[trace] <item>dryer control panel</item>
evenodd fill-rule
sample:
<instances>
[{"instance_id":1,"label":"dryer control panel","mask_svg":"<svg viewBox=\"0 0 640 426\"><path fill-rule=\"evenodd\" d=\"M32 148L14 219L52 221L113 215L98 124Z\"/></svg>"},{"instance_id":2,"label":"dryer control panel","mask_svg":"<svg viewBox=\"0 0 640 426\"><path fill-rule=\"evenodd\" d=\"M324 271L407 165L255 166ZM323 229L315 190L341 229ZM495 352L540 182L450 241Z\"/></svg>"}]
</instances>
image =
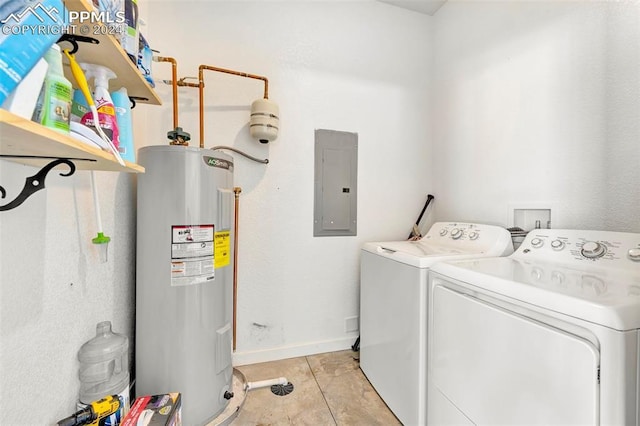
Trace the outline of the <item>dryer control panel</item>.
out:
<instances>
[{"instance_id":1,"label":"dryer control panel","mask_svg":"<svg viewBox=\"0 0 640 426\"><path fill-rule=\"evenodd\" d=\"M640 272L640 234L603 231L564 230L550 229L537 229L530 232L516 252L513 257L532 259L547 259L557 262L575 263L579 264L596 263L600 266L635 270Z\"/></svg>"}]
</instances>

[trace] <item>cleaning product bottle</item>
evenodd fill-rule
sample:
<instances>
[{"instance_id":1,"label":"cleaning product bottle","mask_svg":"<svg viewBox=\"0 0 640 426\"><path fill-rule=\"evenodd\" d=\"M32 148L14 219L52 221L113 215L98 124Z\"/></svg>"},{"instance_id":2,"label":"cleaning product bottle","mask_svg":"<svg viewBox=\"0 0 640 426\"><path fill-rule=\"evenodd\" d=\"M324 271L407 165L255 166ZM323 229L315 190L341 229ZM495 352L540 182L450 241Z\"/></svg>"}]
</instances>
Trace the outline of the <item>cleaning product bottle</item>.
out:
<instances>
[{"instance_id":1,"label":"cleaning product bottle","mask_svg":"<svg viewBox=\"0 0 640 426\"><path fill-rule=\"evenodd\" d=\"M43 125L61 133L68 135L70 126L71 103L72 93L72 86L68 79L64 76L62 66L62 59L60 47L55 43L46 53L44 57L48 64L48 69L36 105L33 117L33 121L39 122Z\"/></svg>"},{"instance_id":2,"label":"cleaning product bottle","mask_svg":"<svg viewBox=\"0 0 640 426\"><path fill-rule=\"evenodd\" d=\"M139 32L139 21L138 0L124 0L124 6L125 28L120 41L123 48L130 58L133 63L137 63L138 54Z\"/></svg>"},{"instance_id":3,"label":"cleaning product bottle","mask_svg":"<svg viewBox=\"0 0 640 426\"><path fill-rule=\"evenodd\" d=\"M84 115L91 112L89 107L88 102L80 89L75 89L73 93L71 112L71 121L79 123Z\"/></svg>"},{"instance_id":4,"label":"cleaning product bottle","mask_svg":"<svg viewBox=\"0 0 640 426\"><path fill-rule=\"evenodd\" d=\"M115 73L108 68L100 65L84 63L80 63L81 68L85 71L87 79L94 78L94 100L98 113L99 123L94 123L93 114L89 112L83 116L80 122L86 126L95 128L96 126L100 126L105 134L112 142L116 149L119 149L119 132L114 105L108 90L108 80L116 77Z\"/></svg>"},{"instance_id":5,"label":"cleaning product bottle","mask_svg":"<svg viewBox=\"0 0 640 426\"><path fill-rule=\"evenodd\" d=\"M100 120L94 97L90 90L85 74L79 64L75 59L74 55L66 48L63 52L68 59L70 68L75 80L82 92L90 110L93 121L99 124L94 129L101 140L105 142L107 147L112 153L120 165L125 166L125 163L112 141L105 133L100 125L99 126ZM81 127L76 126L80 133L84 133L85 129L90 132L93 131L82 123L71 123L74 128L73 124L77 124Z\"/></svg>"},{"instance_id":6,"label":"cleaning product bottle","mask_svg":"<svg viewBox=\"0 0 640 426\"><path fill-rule=\"evenodd\" d=\"M119 152L122 158L130 162L135 162L135 152L134 148L132 124L131 105L127 90L124 86L122 88L111 93L111 96L115 107L120 139Z\"/></svg>"},{"instance_id":7,"label":"cleaning product bottle","mask_svg":"<svg viewBox=\"0 0 640 426\"><path fill-rule=\"evenodd\" d=\"M144 77L151 87L155 87L155 83L152 77L152 64L153 52L144 36L140 32L139 37L139 47L138 60L137 65L140 72Z\"/></svg>"}]
</instances>

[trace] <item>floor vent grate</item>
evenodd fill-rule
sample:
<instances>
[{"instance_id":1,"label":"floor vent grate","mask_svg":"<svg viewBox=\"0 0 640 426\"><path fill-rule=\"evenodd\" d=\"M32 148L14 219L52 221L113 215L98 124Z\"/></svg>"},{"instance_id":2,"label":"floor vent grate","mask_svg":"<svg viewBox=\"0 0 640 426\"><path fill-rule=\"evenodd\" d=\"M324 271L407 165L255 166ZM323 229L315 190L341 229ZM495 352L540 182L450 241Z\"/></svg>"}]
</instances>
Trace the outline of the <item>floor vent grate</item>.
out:
<instances>
[{"instance_id":1,"label":"floor vent grate","mask_svg":"<svg viewBox=\"0 0 640 426\"><path fill-rule=\"evenodd\" d=\"M279 384L273 385L271 387L271 392L276 395L281 396L285 396L293 392L294 388L294 386L292 383L288 383L284 385Z\"/></svg>"}]
</instances>

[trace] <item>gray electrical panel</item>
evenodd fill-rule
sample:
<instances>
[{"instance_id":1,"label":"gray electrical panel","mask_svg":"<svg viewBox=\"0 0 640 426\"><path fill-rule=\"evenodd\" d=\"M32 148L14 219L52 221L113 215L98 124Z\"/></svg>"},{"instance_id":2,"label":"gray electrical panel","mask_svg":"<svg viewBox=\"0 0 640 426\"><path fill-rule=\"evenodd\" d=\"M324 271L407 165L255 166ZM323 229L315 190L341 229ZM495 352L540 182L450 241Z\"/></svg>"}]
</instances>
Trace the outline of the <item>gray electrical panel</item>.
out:
<instances>
[{"instance_id":1,"label":"gray electrical panel","mask_svg":"<svg viewBox=\"0 0 640 426\"><path fill-rule=\"evenodd\" d=\"M357 133L318 129L315 132L315 182L314 205L314 236L355 236L357 232L357 143L358 137Z\"/></svg>"}]
</instances>

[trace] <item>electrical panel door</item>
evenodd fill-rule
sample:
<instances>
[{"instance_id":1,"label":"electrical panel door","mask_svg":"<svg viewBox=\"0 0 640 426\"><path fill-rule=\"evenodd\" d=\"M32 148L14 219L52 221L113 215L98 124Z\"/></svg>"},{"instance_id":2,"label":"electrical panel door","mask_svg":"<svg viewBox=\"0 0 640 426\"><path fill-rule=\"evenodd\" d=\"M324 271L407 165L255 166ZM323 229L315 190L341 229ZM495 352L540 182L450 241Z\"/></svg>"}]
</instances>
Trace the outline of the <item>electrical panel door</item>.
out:
<instances>
[{"instance_id":1,"label":"electrical panel door","mask_svg":"<svg viewBox=\"0 0 640 426\"><path fill-rule=\"evenodd\" d=\"M357 223L357 134L355 133L320 129L315 131L315 186L314 209L314 236L351 236L356 235Z\"/></svg>"}]
</instances>

